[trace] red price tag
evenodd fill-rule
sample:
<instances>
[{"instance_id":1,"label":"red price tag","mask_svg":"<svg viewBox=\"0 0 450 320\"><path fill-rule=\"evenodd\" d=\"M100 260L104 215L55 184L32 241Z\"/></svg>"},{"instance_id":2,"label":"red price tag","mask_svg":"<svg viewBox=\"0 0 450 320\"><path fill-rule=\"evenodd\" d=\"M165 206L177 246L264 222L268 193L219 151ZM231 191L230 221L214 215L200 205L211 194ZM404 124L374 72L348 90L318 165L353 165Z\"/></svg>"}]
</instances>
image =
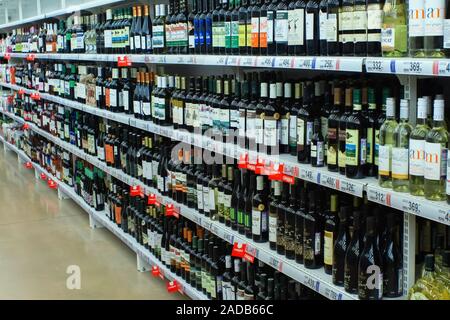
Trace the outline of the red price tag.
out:
<instances>
[{"instance_id":1,"label":"red price tag","mask_svg":"<svg viewBox=\"0 0 450 320\"><path fill-rule=\"evenodd\" d=\"M166 216L174 216L175 218L179 218L179 214L173 204L170 204L166 205Z\"/></svg>"},{"instance_id":2,"label":"red price tag","mask_svg":"<svg viewBox=\"0 0 450 320\"><path fill-rule=\"evenodd\" d=\"M19 95L24 95L25 93L24 89L19 89L18 92Z\"/></svg>"},{"instance_id":3,"label":"red price tag","mask_svg":"<svg viewBox=\"0 0 450 320\"><path fill-rule=\"evenodd\" d=\"M265 160L258 157L255 169L255 174L264 174L265 170Z\"/></svg>"},{"instance_id":4,"label":"red price tag","mask_svg":"<svg viewBox=\"0 0 450 320\"><path fill-rule=\"evenodd\" d=\"M154 194L150 194L148 197L148 205L155 205L157 201L156 200L156 195Z\"/></svg>"},{"instance_id":5,"label":"red price tag","mask_svg":"<svg viewBox=\"0 0 450 320\"><path fill-rule=\"evenodd\" d=\"M233 246L232 252L231 255L235 257L241 258L244 256L246 247L246 244L242 244L237 242L235 242Z\"/></svg>"},{"instance_id":6,"label":"red price tag","mask_svg":"<svg viewBox=\"0 0 450 320\"><path fill-rule=\"evenodd\" d=\"M248 154L246 153L242 154L241 154L239 159L238 162L238 168L241 169L247 169L248 161Z\"/></svg>"},{"instance_id":7,"label":"red price tag","mask_svg":"<svg viewBox=\"0 0 450 320\"><path fill-rule=\"evenodd\" d=\"M130 186L130 195L133 197L140 196L141 194L141 187L139 186Z\"/></svg>"},{"instance_id":8,"label":"red price tag","mask_svg":"<svg viewBox=\"0 0 450 320\"><path fill-rule=\"evenodd\" d=\"M158 266L153 266L152 269L151 274L152 272L152 275L156 277L160 276L160 270Z\"/></svg>"},{"instance_id":9,"label":"red price tag","mask_svg":"<svg viewBox=\"0 0 450 320\"><path fill-rule=\"evenodd\" d=\"M179 286L176 280L174 280L167 283L167 291L170 293L177 292L179 287Z\"/></svg>"},{"instance_id":10,"label":"red price tag","mask_svg":"<svg viewBox=\"0 0 450 320\"><path fill-rule=\"evenodd\" d=\"M244 253L243 258L245 260L250 261L248 262L253 263L254 261L254 256L253 256L248 253Z\"/></svg>"},{"instance_id":11,"label":"red price tag","mask_svg":"<svg viewBox=\"0 0 450 320\"><path fill-rule=\"evenodd\" d=\"M40 176L41 179L45 181L46 179L47 181L47 178L45 174L46 173L41 173Z\"/></svg>"},{"instance_id":12,"label":"red price tag","mask_svg":"<svg viewBox=\"0 0 450 320\"><path fill-rule=\"evenodd\" d=\"M30 162L26 162L25 165L26 168L29 169L33 168L32 163Z\"/></svg>"},{"instance_id":13,"label":"red price tag","mask_svg":"<svg viewBox=\"0 0 450 320\"><path fill-rule=\"evenodd\" d=\"M128 56L119 56L118 59L118 67L130 67L132 64L131 58Z\"/></svg>"},{"instance_id":14,"label":"red price tag","mask_svg":"<svg viewBox=\"0 0 450 320\"><path fill-rule=\"evenodd\" d=\"M4 58L7 60L10 60L11 56L9 52L4 54Z\"/></svg>"},{"instance_id":15,"label":"red price tag","mask_svg":"<svg viewBox=\"0 0 450 320\"><path fill-rule=\"evenodd\" d=\"M295 178L292 176L287 175L283 174L282 175L282 180L283 182L291 184L291 185L295 183Z\"/></svg>"},{"instance_id":16,"label":"red price tag","mask_svg":"<svg viewBox=\"0 0 450 320\"><path fill-rule=\"evenodd\" d=\"M30 97L32 98L30 99L36 100L40 100L40 94L38 93L32 93Z\"/></svg>"},{"instance_id":17,"label":"red price tag","mask_svg":"<svg viewBox=\"0 0 450 320\"><path fill-rule=\"evenodd\" d=\"M57 183L51 179L48 179L47 182L48 186L52 189L56 189L57 187Z\"/></svg>"},{"instance_id":18,"label":"red price tag","mask_svg":"<svg viewBox=\"0 0 450 320\"><path fill-rule=\"evenodd\" d=\"M272 163L269 168L268 171L269 180L271 180L282 181L284 169L284 164Z\"/></svg>"},{"instance_id":19,"label":"red price tag","mask_svg":"<svg viewBox=\"0 0 450 320\"><path fill-rule=\"evenodd\" d=\"M26 123L24 125L23 123L22 129L25 130L29 129L29 125L30 124Z\"/></svg>"},{"instance_id":20,"label":"red price tag","mask_svg":"<svg viewBox=\"0 0 450 320\"><path fill-rule=\"evenodd\" d=\"M27 61L34 61L36 56L34 55L36 54L28 54L26 58Z\"/></svg>"}]
</instances>

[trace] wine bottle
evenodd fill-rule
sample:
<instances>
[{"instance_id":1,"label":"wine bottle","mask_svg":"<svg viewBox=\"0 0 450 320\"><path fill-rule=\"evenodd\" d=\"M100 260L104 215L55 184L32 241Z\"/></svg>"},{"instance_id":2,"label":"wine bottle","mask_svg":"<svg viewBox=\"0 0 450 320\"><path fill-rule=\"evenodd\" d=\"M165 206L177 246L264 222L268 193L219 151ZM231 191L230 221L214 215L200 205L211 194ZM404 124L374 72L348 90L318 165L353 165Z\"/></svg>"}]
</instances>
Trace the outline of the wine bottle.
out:
<instances>
[{"instance_id":1,"label":"wine bottle","mask_svg":"<svg viewBox=\"0 0 450 320\"><path fill-rule=\"evenodd\" d=\"M251 172L249 178L250 182L250 186L247 191L246 199L245 203L244 220L244 232L247 238L252 238L253 236L252 230L253 228L252 215L253 217L253 198L256 192L256 175L252 173Z\"/></svg>"},{"instance_id":2,"label":"wine bottle","mask_svg":"<svg viewBox=\"0 0 450 320\"><path fill-rule=\"evenodd\" d=\"M274 38L276 46L276 55L288 55L288 26L289 28L288 19L288 5L285 0L281 0L278 4L275 13L276 17L275 18L274 34Z\"/></svg>"},{"instance_id":3,"label":"wine bottle","mask_svg":"<svg viewBox=\"0 0 450 320\"><path fill-rule=\"evenodd\" d=\"M394 131L398 124L395 119L395 98L388 98L386 101L386 120L380 128L379 163L379 183L381 187L388 188L392 188L392 148L395 142L394 139Z\"/></svg>"},{"instance_id":4,"label":"wine bottle","mask_svg":"<svg viewBox=\"0 0 450 320\"><path fill-rule=\"evenodd\" d=\"M332 193L330 203L330 209L328 213L327 211L327 216L325 224L324 233L324 270L326 274L332 274L334 251L334 245L336 240L338 223L339 223L337 215L338 209L338 195Z\"/></svg>"},{"instance_id":5,"label":"wine bottle","mask_svg":"<svg viewBox=\"0 0 450 320\"><path fill-rule=\"evenodd\" d=\"M353 87L349 87L345 89L345 112L341 116L339 120L338 139L338 166L340 174L345 174L346 164L346 127L348 118L351 114L352 98Z\"/></svg>"},{"instance_id":6,"label":"wine bottle","mask_svg":"<svg viewBox=\"0 0 450 320\"><path fill-rule=\"evenodd\" d=\"M278 0L267 0L263 6L260 8L263 10L267 10L267 50L266 54L270 55L274 55L276 54L276 50L275 29L276 19Z\"/></svg>"},{"instance_id":7,"label":"wine bottle","mask_svg":"<svg viewBox=\"0 0 450 320\"><path fill-rule=\"evenodd\" d=\"M381 34L382 50L383 56L392 57L401 57L406 55L407 51L407 37L406 14L405 0L386 0L383 7L383 11L384 15Z\"/></svg>"},{"instance_id":8,"label":"wine bottle","mask_svg":"<svg viewBox=\"0 0 450 320\"><path fill-rule=\"evenodd\" d=\"M446 10L446 5L449 4L442 0L437 1L431 0L424 0L424 7L425 11L424 32L425 35L424 40L425 53L426 57L441 58L445 57L445 53L443 49L444 27L444 13Z\"/></svg>"},{"instance_id":9,"label":"wine bottle","mask_svg":"<svg viewBox=\"0 0 450 320\"><path fill-rule=\"evenodd\" d=\"M329 26L328 25L328 0L321 0L319 4L319 47L320 55L325 56L329 55L328 54L327 50L328 46L327 47L328 30Z\"/></svg>"},{"instance_id":10,"label":"wine bottle","mask_svg":"<svg viewBox=\"0 0 450 320\"><path fill-rule=\"evenodd\" d=\"M391 298L398 297L403 294L403 266L400 249L397 240L397 227L395 223L395 217L393 213L389 213L387 219L387 224L386 243L382 258L383 260L383 296Z\"/></svg>"},{"instance_id":11,"label":"wine bottle","mask_svg":"<svg viewBox=\"0 0 450 320\"><path fill-rule=\"evenodd\" d=\"M409 145L409 189L411 194L417 196L424 196L424 179L425 157L425 143L426 137L430 129L427 122L427 107L426 102L423 98L419 98L417 104L417 118L415 127L410 134Z\"/></svg>"},{"instance_id":12,"label":"wine bottle","mask_svg":"<svg viewBox=\"0 0 450 320\"><path fill-rule=\"evenodd\" d=\"M261 242L266 242L268 239L268 206L266 197L264 191L264 177L259 175L256 178L256 191L253 197L252 206L252 227L253 241L260 243Z\"/></svg>"},{"instance_id":13,"label":"wine bottle","mask_svg":"<svg viewBox=\"0 0 450 320\"><path fill-rule=\"evenodd\" d=\"M381 56L382 51L381 48L381 33L383 17L382 5L382 1L378 0L368 0L367 3L367 56Z\"/></svg>"},{"instance_id":14,"label":"wine bottle","mask_svg":"<svg viewBox=\"0 0 450 320\"><path fill-rule=\"evenodd\" d=\"M409 192L409 173L408 169L409 149L409 142L412 126L408 123L409 115L409 101L404 99L400 100L400 122L394 131L394 138L395 144L392 150L392 183L394 191L403 192Z\"/></svg>"},{"instance_id":15,"label":"wine bottle","mask_svg":"<svg viewBox=\"0 0 450 320\"><path fill-rule=\"evenodd\" d=\"M316 269L321 267L323 263L322 247L321 243L322 239L322 227L321 218L316 210L318 202L319 196L318 191L313 190L309 192L309 208L308 212L305 216L304 221L303 246L304 244L304 266L309 269Z\"/></svg>"},{"instance_id":16,"label":"wine bottle","mask_svg":"<svg viewBox=\"0 0 450 320\"><path fill-rule=\"evenodd\" d=\"M277 243L279 238L278 235L278 214L279 204L281 193L281 181L272 181L272 191L270 196L269 209L269 244L271 250L277 250Z\"/></svg>"},{"instance_id":17,"label":"wine bottle","mask_svg":"<svg viewBox=\"0 0 450 320\"><path fill-rule=\"evenodd\" d=\"M348 220L351 210L349 206L342 206L339 212L339 226L337 235L336 240L334 244L333 255L332 280L334 285L342 286L344 285L345 263L345 258L346 252L349 248L350 236L348 228Z\"/></svg>"},{"instance_id":18,"label":"wine bottle","mask_svg":"<svg viewBox=\"0 0 450 320\"><path fill-rule=\"evenodd\" d=\"M366 126L366 122L361 112L362 105L361 104L361 90L356 88L353 91L353 112L348 116L346 126L346 145L345 149L346 155L346 159L345 172L347 177L359 179L364 178L364 174L366 161L367 143L366 130L362 129Z\"/></svg>"},{"instance_id":19,"label":"wine bottle","mask_svg":"<svg viewBox=\"0 0 450 320\"><path fill-rule=\"evenodd\" d=\"M297 152L297 117L299 110L301 107L301 103L300 99L301 93L300 94L301 87L301 83L295 81L294 88L294 97L293 102L292 100L290 104L289 125L289 131L288 135L289 139L289 152L291 156L296 156Z\"/></svg>"},{"instance_id":20,"label":"wine bottle","mask_svg":"<svg viewBox=\"0 0 450 320\"><path fill-rule=\"evenodd\" d=\"M339 124L341 113L341 102L342 98L340 85L337 82L334 87L334 102L333 107L327 120L328 121L327 126L327 162L328 170L334 172L338 171L338 155L339 139L338 134L339 128Z\"/></svg>"},{"instance_id":21,"label":"wine bottle","mask_svg":"<svg viewBox=\"0 0 450 320\"><path fill-rule=\"evenodd\" d=\"M354 52L356 56L366 56L368 47L368 16L369 12L366 4L366 0L355 0L354 5L353 19L354 33Z\"/></svg>"},{"instance_id":22,"label":"wine bottle","mask_svg":"<svg viewBox=\"0 0 450 320\"><path fill-rule=\"evenodd\" d=\"M310 143L313 132L313 121L314 119L311 113L311 102L312 86L309 82L305 84L303 92L303 102L302 106L299 110L297 116L297 160L302 163L310 163Z\"/></svg>"},{"instance_id":23,"label":"wine bottle","mask_svg":"<svg viewBox=\"0 0 450 320\"><path fill-rule=\"evenodd\" d=\"M342 54L345 56L353 56L355 51L354 48L354 27L355 29L354 20L354 0L342 0L342 9L340 15L339 33L341 38L342 46Z\"/></svg>"},{"instance_id":24,"label":"wine bottle","mask_svg":"<svg viewBox=\"0 0 450 320\"><path fill-rule=\"evenodd\" d=\"M375 90L372 86L367 89L368 99L368 109L366 115L366 120L367 128L366 132L367 140L367 148L366 169L365 176L378 176L377 167L375 164L375 123L378 116L377 112L377 108L375 96Z\"/></svg>"},{"instance_id":25,"label":"wine bottle","mask_svg":"<svg viewBox=\"0 0 450 320\"><path fill-rule=\"evenodd\" d=\"M305 31L306 27L305 23L305 13L306 5L305 1L301 0L298 0L289 2L288 11L288 55L303 55L306 53L305 36Z\"/></svg>"},{"instance_id":26,"label":"wine bottle","mask_svg":"<svg viewBox=\"0 0 450 320\"><path fill-rule=\"evenodd\" d=\"M269 99L263 108L263 118L261 121L263 124L262 129L258 135L263 136L263 151L269 155L274 155L279 154L279 147L280 125L280 115L278 105L276 101L277 89L277 85L273 80L270 84Z\"/></svg>"},{"instance_id":27,"label":"wine bottle","mask_svg":"<svg viewBox=\"0 0 450 320\"><path fill-rule=\"evenodd\" d=\"M312 56L319 55L320 51L319 44L320 40L319 36L319 4L317 0L309 0L306 5L305 11L306 23L306 54Z\"/></svg>"},{"instance_id":28,"label":"wine bottle","mask_svg":"<svg viewBox=\"0 0 450 320\"><path fill-rule=\"evenodd\" d=\"M367 217L366 222L366 240L364 246L364 248L361 253L358 265L358 297L362 300L381 300L383 293L383 276L382 261L377 242L375 217Z\"/></svg>"},{"instance_id":29,"label":"wine bottle","mask_svg":"<svg viewBox=\"0 0 450 320\"><path fill-rule=\"evenodd\" d=\"M304 238L303 236L304 232L304 225L305 217L307 213L307 209L306 202L307 204L306 195L306 191L303 187L300 191L300 195L298 201L298 208L296 212L294 221L295 221L294 237L295 241L294 256L296 262L302 264L304 261L304 242L303 244ZM288 252L286 249L286 257L293 256L288 254ZM293 191L291 195L295 194Z\"/></svg>"},{"instance_id":30,"label":"wine bottle","mask_svg":"<svg viewBox=\"0 0 450 320\"><path fill-rule=\"evenodd\" d=\"M424 39L425 35L425 18L426 14L425 9L425 0L418 0L410 3L408 8L409 12L408 26L409 46L409 55L413 57L424 57L425 55Z\"/></svg>"},{"instance_id":31,"label":"wine bottle","mask_svg":"<svg viewBox=\"0 0 450 320\"><path fill-rule=\"evenodd\" d=\"M314 167L323 167L325 164L325 158L324 160L325 152L325 142L320 129L320 124L317 118L314 122L314 133L311 140L311 153L310 157L311 161L311 165Z\"/></svg>"},{"instance_id":32,"label":"wine bottle","mask_svg":"<svg viewBox=\"0 0 450 320\"><path fill-rule=\"evenodd\" d=\"M444 121L444 101L437 99L434 101L433 120L433 127L426 136L425 148L424 191L426 199L437 201L442 201L446 200L445 185L445 178L447 163L447 155L448 133L445 128Z\"/></svg>"},{"instance_id":33,"label":"wine bottle","mask_svg":"<svg viewBox=\"0 0 450 320\"><path fill-rule=\"evenodd\" d=\"M326 34L327 52L328 56L340 56L342 53L341 43L339 35L341 17L340 16L340 6L341 8L340 0L327 0L327 30Z\"/></svg>"}]
</instances>

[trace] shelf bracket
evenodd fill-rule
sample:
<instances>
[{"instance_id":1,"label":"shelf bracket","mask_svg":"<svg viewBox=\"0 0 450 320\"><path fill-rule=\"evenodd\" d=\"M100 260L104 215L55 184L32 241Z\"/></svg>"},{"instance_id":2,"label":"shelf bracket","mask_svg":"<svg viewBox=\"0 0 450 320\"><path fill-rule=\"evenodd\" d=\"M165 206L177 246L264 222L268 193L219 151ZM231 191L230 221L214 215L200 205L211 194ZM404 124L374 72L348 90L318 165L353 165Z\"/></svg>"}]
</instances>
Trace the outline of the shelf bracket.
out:
<instances>
[{"instance_id":1,"label":"shelf bracket","mask_svg":"<svg viewBox=\"0 0 450 320\"><path fill-rule=\"evenodd\" d=\"M403 295L406 296L410 288L414 285L415 281L415 250L416 228L416 216L410 213L404 212L403 227Z\"/></svg>"},{"instance_id":2,"label":"shelf bracket","mask_svg":"<svg viewBox=\"0 0 450 320\"><path fill-rule=\"evenodd\" d=\"M70 197L66 195L67 194L63 192L61 188L58 188L58 199L61 200L65 200L70 199Z\"/></svg>"},{"instance_id":3,"label":"shelf bracket","mask_svg":"<svg viewBox=\"0 0 450 320\"><path fill-rule=\"evenodd\" d=\"M137 270L140 272L146 272L151 270L151 266L147 261L143 259L139 253L137 251L136 255L137 263Z\"/></svg>"},{"instance_id":4,"label":"shelf bracket","mask_svg":"<svg viewBox=\"0 0 450 320\"><path fill-rule=\"evenodd\" d=\"M97 229L104 228L104 226L92 215L94 214L89 213L89 224L92 229Z\"/></svg>"}]
</instances>

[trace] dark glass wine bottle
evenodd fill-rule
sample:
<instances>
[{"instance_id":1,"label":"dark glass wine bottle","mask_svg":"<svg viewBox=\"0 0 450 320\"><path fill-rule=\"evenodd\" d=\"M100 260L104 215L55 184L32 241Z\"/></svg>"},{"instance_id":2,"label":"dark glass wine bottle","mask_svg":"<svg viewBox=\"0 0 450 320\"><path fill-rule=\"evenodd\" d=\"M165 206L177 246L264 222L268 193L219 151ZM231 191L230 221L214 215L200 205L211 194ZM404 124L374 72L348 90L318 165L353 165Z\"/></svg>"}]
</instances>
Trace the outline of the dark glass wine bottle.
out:
<instances>
[{"instance_id":1,"label":"dark glass wine bottle","mask_svg":"<svg viewBox=\"0 0 450 320\"><path fill-rule=\"evenodd\" d=\"M309 0L306 6L305 14L306 26L306 54L310 56L314 56L319 55L319 44L320 40L319 29L320 25L319 24L319 2L316 0Z\"/></svg>"},{"instance_id":2,"label":"dark glass wine bottle","mask_svg":"<svg viewBox=\"0 0 450 320\"><path fill-rule=\"evenodd\" d=\"M327 5L327 15L328 13L327 20L327 52L328 56L340 56L342 52L341 43L339 35L340 11L341 4L341 0L328 0Z\"/></svg>"},{"instance_id":3,"label":"dark glass wine bottle","mask_svg":"<svg viewBox=\"0 0 450 320\"><path fill-rule=\"evenodd\" d=\"M279 238L278 233L278 215L279 203L281 196L281 181L272 181L272 186L273 184L272 190L270 195L269 210L269 244L271 250L277 250L277 243Z\"/></svg>"},{"instance_id":4,"label":"dark glass wine bottle","mask_svg":"<svg viewBox=\"0 0 450 320\"><path fill-rule=\"evenodd\" d=\"M353 56L355 51L354 48L354 19L353 15L354 11L354 0L342 0L342 8L340 14L341 18L340 19L339 30L339 34L342 40L342 54L345 56Z\"/></svg>"},{"instance_id":5,"label":"dark glass wine bottle","mask_svg":"<svg viewBox=\"0 0 450 320\"><path fill-rule=\"evenodd\" d=\"M403 268L401 252L397 239L397 226L395 222L395 217L393 213L389 213L387 219L387 228L385 248L382 256L383 260L383 296L391 298L398 297L403 294Z\"/></svg>"},{"instance_id":6,"label":"dark glass wine bottle","mask_svg":"<svg viewBox=\"0 0 450 320\"><path fill-rule=\"evenodd\" d=\"M342 286L344 285L345 269L345 258L346 252L349 246L350 236L348 226L348 219L351 212L351 208L347 206L342 206L339 212L339 225L338 232L334 246L333 253L333 261L332 276L332 280L335 285Z\"/></svg>"},{"instance_id":7,"label":"dark glass wine bottle","mask_svg":"<svg viewBox=\"0 0 450 320\"><path fill-rule=\"evenodd\" d=\"M352 89L353 88L349 87L345 89L345 110L342 114L339 120L338 141L338 166L340 174L345 174L346 164L346 132L347 118L351 115L352 107Z\"/></svg>"},{"instance_id":8,"label":"dark glass wine bottle","mask_svg":"<svg viewBox=\"0 0 450 320\"><path fill-rule=\"evenodd\" d=\"M260 243L268 241L268 209L269 211L266 195L264 191L264 176L258 175L256 178L256 189L255 193L253 197L252 208L252 227L253 241Z\"/></svg>"},{"instance_id":9,"label":"dark glass wine bottle","mask_svg":"<svg viewBox=\"0 0 450 320\"><path fill-rule=\"evenodd\" d=\"M338 209L338 198L337 194L332 194L330 202L330 209L327 215L325 223L324 236L324 270L326 274L332 274L333 261L334 255L334 246L337 236L337 228L339 224L337 215Z\"/></svg>"},{"instance_id":10,"label":"dark glass wine bottle","mask_svg":"<svg viewBox=\"0 0 450 320\"><path fill-rule=\"evenodd\" d=\"M322 246L322 223L321 218L317 210L318 198L319 200L318 194L319 196L318 190L313 190L309 192L309 209L304 219L304 232L303 237L304 251L304 264L306 268L311 269L316 269L321 267L323 263Z\"/></svg>"}]
</instances>

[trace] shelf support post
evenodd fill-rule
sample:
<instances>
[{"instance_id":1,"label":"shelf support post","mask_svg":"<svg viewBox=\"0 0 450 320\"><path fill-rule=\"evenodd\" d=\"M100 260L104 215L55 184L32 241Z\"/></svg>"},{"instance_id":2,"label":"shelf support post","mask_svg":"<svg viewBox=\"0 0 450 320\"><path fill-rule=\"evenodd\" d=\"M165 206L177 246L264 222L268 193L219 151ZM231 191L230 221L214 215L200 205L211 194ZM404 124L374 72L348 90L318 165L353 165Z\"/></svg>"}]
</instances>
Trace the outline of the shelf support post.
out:
<instances>
[{"instance_id":1,"label":"shelf support post","mask_svg":"<svg viewBox=\"0 0 450 320\"><path fill-rule=\"evenodd\" d=\"M92 229L97 229L104 228L104 226L96 219L95 218L92 213L89 213L89 224Z\"/></svg>"},{"instance_id":2,"label":"shelf support post","mask_svg":"<svg viewBox=\"0 0 450 320\"><path fill-rule=\"evenodd\" d=\"M5 23L9 23L9 14L8 9L6 6L4 10L5 16Z\"/></svg>"},{"instance_id":3,"label":"shelf support post","mask_svg":"<svg viewBox=\"0 0 450 320\"><path fill-rule=\"evenodd\" d=\"M37 14L37 15L41 15L41 2L40 0L36 0Z\"/></svg>"},{"instance_id":4,"label":"shelf support post","mask_svg":"<svg viewBox=\"0 0 450 320\"><path fill-rule=\"evenodd\" d=\"M146 272L151 270L151 265L145 260L141 257L141 255L137 249L138 252L136 252L137 264L137 270L140 272Z\"/></svg>"},{"instance_id":5,"label":"shelf support post","mask_svg":"<svg viewBox=\"0 0 450 320\"><path fill-rule=\"evenodd\" d=\"M61 188L56 189L58 190L58 198L59 200L63 200L70 199L70 197L66 195L67 194L63 192Z\"/></svg>"},{"instance_id":6,"label":"shelf support post","mask_svg":"<svg viewBox=\"0 0 450 320\"><path fill-rule=\"evenodd\" d=\"M18 4L19 20L23 20L23 15L22 4L22 0L19 0L18 3Z\"/></svg>"},{"instance_id":7,"label":"shelf support post","mask_svg":"<svg viewBox=\"0 0 450 320\"><path fill-rule=\"evenodd\" d=\"M410 213L404 212L403 227L404 228L403 233L403 295L406 296L410 288L414 285L415 281L415 250L416 228L416 216Z\"/></svg>"}]
</instances>

